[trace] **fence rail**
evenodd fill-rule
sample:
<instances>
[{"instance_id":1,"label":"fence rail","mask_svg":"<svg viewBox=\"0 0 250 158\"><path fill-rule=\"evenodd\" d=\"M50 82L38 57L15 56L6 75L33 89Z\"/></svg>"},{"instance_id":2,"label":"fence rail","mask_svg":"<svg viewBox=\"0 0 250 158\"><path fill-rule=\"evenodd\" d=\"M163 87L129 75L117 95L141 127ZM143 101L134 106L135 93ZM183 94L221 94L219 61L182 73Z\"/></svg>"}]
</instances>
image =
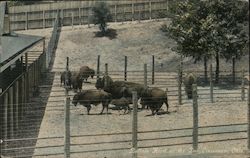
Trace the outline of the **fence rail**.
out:
<instances>
[{"instance_id":1,"label":"fence rail","mask_svg":"<svg viewBox=\"0 0 250 158\"><path fill-rule=\"evenodd\" d=\"M94 1L76 1L70 2L64 1L66 2L61 2L45 4L41 4L24 6L18 6L10 7L10 13L11 29L16 30L35 29L42 28L53 27L53 23L57 17L57 13L60 9L61 13L62 23L63 26L76 25L91 24L92 9L96 2ZM159 13L163 11L168 11L169 6L172 1L170 0L144 0L142 1L109 1L108 4L110 8L111 12L113 16L113 22L126 21L140 20L162 18L163 16Z\"/></svg>"}]
</instances>

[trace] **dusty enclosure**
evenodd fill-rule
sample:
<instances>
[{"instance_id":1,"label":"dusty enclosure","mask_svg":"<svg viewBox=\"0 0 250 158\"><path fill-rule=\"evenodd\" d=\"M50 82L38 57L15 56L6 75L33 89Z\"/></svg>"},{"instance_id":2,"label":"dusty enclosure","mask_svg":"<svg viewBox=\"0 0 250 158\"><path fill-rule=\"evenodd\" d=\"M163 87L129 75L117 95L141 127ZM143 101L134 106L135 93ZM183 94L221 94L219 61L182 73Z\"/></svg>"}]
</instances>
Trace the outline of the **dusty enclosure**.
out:
<instances>
[{"instance_id":1,"label":"dusty enclosure","mask_svg":"<svg viewBox=\"0 0 250 158\"><path fill-rule=\"evenodd\" d=\"M85 26L63 27L61 33L54 63L52 71L55 75L50 94L47 102L46 109L40 129L38 138L61 137L54 139L41 139L37 141L34 155L47 154L58 154L49 157L63 157L64 115L64 88L59 86L60 80L60 72L64 71L66 66L66 57L69 57L69 69L77 71L82 65L87 65L92 68L96 69L97 65L97 56L101 55L101 71L104 71L104 64L108 63L110 73L124 70L124 55L128 56L128 71L143 70L143 64L147 62L149 70L151 67L151 56L155 54L156 66L156 71L169 71L163 74L175 78L180 57L172 49L176 43L160 32L160 27L166 21L146 21L141 23L135 22L110 24L109 27L117 31L117 37L112 40L106 37L98 38L94 36L98 28L94 26L89 27ZM170 114L151 116L147 116L151 112L146 110L138 112L138 131L142 132L138 134L139 145L138 157L164 157L174 155L183 155L192 153L192 137L177 137L185 135L192 135L192 130L183 128L192 128L192 100L187 100L184 92L184 104L178 107L177 92L177 80L173 79L169 80L165 78L165 84L155 84L154 86L164 89L171 85L169 89L169 93ZM131 157L131 134L127 134L85 137L81 135L98 134L106 134L126 132L131 132L132 124L132 114L119 115L118 111L110 110L110 115L96 115L102 110L100 105L91 109L91 115L86 115L86 109L82 106L75 107L71 104L70 111L71 149L71 157L115 157ZM199 153L227 153L232 152L237 153L241 153L246 149L247 141L246 137L247 107L246 101L240 101L240 92L237 88L229 90L214 87L221 92L233 92L229 97L238 97L230 102L226 94L219 99L215 99L215 103L209 103L209 91L208 87L198 87L198 93L203 92L207 94L201 97L201 101L198 100L199 108L199 126L216 126L211 128L205 127L198 131L202 134L209 133L228 132L225 134L204 135L199 137L199 141L208 141L208 143L199 143ZM184 59L185 70L203 70L203 62L194 65L192 59ZM97 78L88 80L91 82L83 84L83 89L95 89L94 85ZM241 62L237 62L237 68L240 70L242 66L246 66L248 60L244 57ZM221 64L221 69L230 71L231 63L226 64L223 60ZM110 75L122 81L121 75ZM144 132L142 131L169 130L160 132ZM29 33L39 34L39 30L33 31ZM114 141L126 141L118 143L106 143ZM217 141L222 139L233 139L229 141ZM130 81L133 81L134 76L128 76ZM230 131L242 131L237 133L230 133ZM74 93L70 90L71 100ZM232 126L223 126L221 125L236 124ZM55 146L53 147L38 148L44 146ZM246 155L240 154L239 158ZM176 131L172 129L184 129ZM173 137L171 140L165 137ZM222 154L221 157L225 156L227 154ZM143 83L143 79L138 82ZM239 140L233 138L243 138ZM214 140L218 142L209 142ZM161 145L167 145L162 148Z\"/></svg>"}]
</instances>

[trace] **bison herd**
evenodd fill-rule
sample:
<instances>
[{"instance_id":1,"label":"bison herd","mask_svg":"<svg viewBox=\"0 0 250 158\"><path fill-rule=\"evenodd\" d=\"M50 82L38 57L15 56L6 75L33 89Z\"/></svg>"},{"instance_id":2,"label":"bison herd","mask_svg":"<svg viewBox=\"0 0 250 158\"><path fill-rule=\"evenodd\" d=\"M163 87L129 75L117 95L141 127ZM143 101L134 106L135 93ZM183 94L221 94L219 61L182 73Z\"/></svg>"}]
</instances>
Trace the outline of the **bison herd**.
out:
<instances>
[{"instance_id":1,"label":"bison herd","mask_svg":"<svg viewBox=\"0 0 250 158\"><path fill-rule=\"evenodd\" d=\"M125 114L128 110L129 113L131 110L129 106L132 102L132 93L133 91L137 92L137 96L140 101L141 106L142 105L141 109L148 107L151 111L153 116L158 113L164 103L166 104L167 110L166 112L168 113L169 104L168 103L167 93L159 88L153 88L145 87L144 85L136 83L124 81L115 81L109 76L105 74L102 78L98 78L95 85L96 90L82 90L82 84L84 80L87 81L88 77L93 77L95 75L95 71L87 66L84 66L80 68L79 72L63 72L61 75L61 85L63 84L68 86L73 89L76 93L73 98L72 103L76 106L78 103L82 105L87 108L87 113L89 114L91 109L91 105L95 105L102 104L102 110L101 115L106 107L106 112L108 114L109 104L115 105L119 111L123 109ZM65 76L67 76L67 81Z\"/></svg>"}]
</instances>

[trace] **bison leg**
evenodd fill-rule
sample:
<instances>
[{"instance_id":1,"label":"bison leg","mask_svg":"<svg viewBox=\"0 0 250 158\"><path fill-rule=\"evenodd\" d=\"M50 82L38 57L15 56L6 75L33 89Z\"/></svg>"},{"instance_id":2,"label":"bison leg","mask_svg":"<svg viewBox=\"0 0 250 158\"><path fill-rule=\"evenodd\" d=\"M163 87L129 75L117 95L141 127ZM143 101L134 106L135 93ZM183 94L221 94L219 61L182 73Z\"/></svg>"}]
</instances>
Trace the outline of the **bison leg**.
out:
<instances>
[{"instance_id":1,"label":"bison leg","mask_svg":"<svg viewBox=\"0 0 250 158\"><path fill-rule=\"evenodd\" d=\"M117 108L118 110L119 116L120 114L121 107L119 106L116 106L119 108Z\"/></svg>"},{"instance_id":2,"label":"bison leg","mask_svg":"<svg viewBox=\"0 0 250 158\"><path fill-rule=\"evenodd\" d=\"M124 111L124 115L127 111L127 106L125 106L123 107Z\"/></svg>"},{"instance_id":3,"label":"bison leg","mask_svg":"<svg viewBox=\"0 0 250 158\"><path fill-rule=\"evenodd\" d=\"M108 105L103 105L103 106L102 110L100 114L103 114L104 109L106 108L106 114L108 114Z\"/></svg>"},{"instance_id":4,"label":"bison leg","mask_svg":"<svg viewBox=\"0 0 250 158\"><path fill-rule=\"evenodd\" d=\"M169 110L168 112L169 108L168 100L165 101L165 102L167 109L167 113L169 113Z\"/></svg>"},{"instance_id":5,"label":"bison leg","mask_svg":"<svg viewBox=\"0 0 250 158\"><path fill-rule=\"evenodd\" d=\"M128 107L128 113L131 113L131 110L128 104L127 109Z\"/></svg>"},{"instance_id":6,"label":"bison leg","mask_svg":"<svg viewBox=\"0 0 250 158\"><path fill-rule=\"evenodd\" d=\"M90 114L91 106L92 105L87 104L89 105L84 105L87 109L87 114L89 115Z\"/></svg>"},{"instance_id":7,"label":"bison leg","mask_svg":"<svg viewBox=\"0 0 250 158\"><path fill-rule=\"evenodd\" d=\"M154 114L155 116L154 108L150 108L153 116Z\"/></svg>"},{"instance_id":8,"label":"bison leg","mask_svg":"<svg viewBox=\"0 0 250 158\"><path fill-rule=\"evenodd\" d=\"M105 106L106 105L102 104L102 112L101 110L100 115L103 114L103 113ZM108 110L107 111L108 113Z\"/></svg>"},{"instance_id":9,"label":"bison leg","mask_svg":"<svg viewBox=\"0 0 250 158\"><path fill-rule=\"evenodd\" d=\"M108 104L106 105L105 106L107 111L106 112L107 115L108 113L109 104Z\"/></svg>"}]
</instances>

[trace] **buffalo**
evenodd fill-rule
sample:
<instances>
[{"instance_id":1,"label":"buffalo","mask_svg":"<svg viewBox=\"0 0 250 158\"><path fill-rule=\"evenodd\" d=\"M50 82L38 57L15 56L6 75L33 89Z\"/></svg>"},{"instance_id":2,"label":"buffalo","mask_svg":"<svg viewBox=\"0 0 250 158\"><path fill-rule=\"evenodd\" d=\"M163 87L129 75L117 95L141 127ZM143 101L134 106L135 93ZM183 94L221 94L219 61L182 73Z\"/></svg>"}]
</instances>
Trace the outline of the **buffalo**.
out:
<instances>
[{"instance_id":1,"label":"buffalo","mask_svg":"<svg viewBox=\"0 0 250 158\"><path fill-rule=\"evenodd\" d=\"M77 72L73 72L71 77L71 81L72 87L74 91L79 91L77 90L81 91L82 89L82 81L80 77L80 74Z\"/></svg>"},{"instance_id":2,"label":"buffalo","mask_svg":"<svg viewBox=\"0 0 250 158\"><path fill-rule=\"evenodd\" d=\"M81 78L84 82L85 79L87 83L87 80L90 76L93 80L94 74L95 76L95 71L87 66L82 66L79 71Z\"/></svg>"},{"instance_id":3,"label":"buffalo","mask_svg":"<svg viewBox=\"0 0 250 158\"><path fill-rule=\"evenodd\" d=\"M196 76L194 74L190 73L186 75L184 79L185 91L187 95L188 99L192 99L192 92L193 90L192 85L196 83L197 81Z\"/></svg>"},{"instance_id":4,"label":"buffalo","mask_svg":"<svg viewBox=\"0 0 250 158\"><path fill-rule=\"evenodd\" d=\"M112 99L111 103L109 104L112 104L116 106L118 109L120 114L120 110L123 109L124 109L124 115L128 109L128 113L132 112L131 111L130 107L129 106L130 103L129 100L124 97L123 97L119 99Z\"/></svg>"},{"instance_id":5,"label":"buffalo","mask_svg":"<svg viewBox=\"0 0 250 158\"><path fill-rule=\"evenodd\" d=\"M167 93L162 90L158 88L148 88L142 93L141 98L141 103L143 107L148 106L152 112L152 115L158 114L158 112L161 108L164 102L166 104L167 110L167 114L168 112L169 106L168 102Z\"/></svg>"},{"instance_id":6,"label":"buffalo","mask_svg":"<svg viewBox=\"0 0 250 158\"><path fill-rule=\"evenodd\" d=\"M122 97L130 98L130 104L132 99L132 91L136 91L139 98L141 95L141 94L145 89L143 85L141 84L131 82L121 81L113 81L111 77L109 76L105 76L102 78L97 79L96 85L95 85L97 89L102 89L107 92L111 93L114 99L118 99Z\"/></svg>"},{"instance_id":7,"label":"buffalo","mask_svg":"<svg viewBox=\"0 0 250 158\"><path fill-rule=\"evenodd\" d=\"M89 115L91 108L91 104L95 105L96 107L98 104L102 104L102 110L100 114L102 114L104 110L105 107L107 109L106 114L108 114L108 107L112 99L112 95L111 94L106 92L102 90L85 90L83 91L78 93L74 95L72 102L72 105L73 103L76 107L77 103L78 103L86 107L87 109L87 114Z\"/></svg>"},{"instance_id":8,"label":"buffalo","mask_svg":"<svg viewBox=\"0 0 250 158\"><path fill-rule=\"evenodd\" d=\"M60 85L61 87L63 83L64 87L65 85L70 86L71 84L71 77L72 75L70 71L68 71L68 74L67 73L67 71L65 71L61 73L60 81ZM68 80L67 82L66 80L66 73L68 75Z\"/></svg>"},{"instance_id":9,"label":"buffalo","mask_svg":"<svg viewBox=\"0 0 250 158\"><path fill-rule=\"evenodd\" d=\"M154 88L144 87L144 85L136 83L123 81L113 81L111 77L106 75L102 78L99 78L96 83L96 88L98 89L102 89L107 92L111 93L114 99L118 99L122 97L128 98L131 104L132 102L132 92L135 91L137 92L137 96L141 101L142 109L147 106L151 109L153 115L159 111L163 104L164 103L166 104L167 108L167 113L169 107L167 95L164 91L158 88Z\"/></svg>"}]
</instances>

